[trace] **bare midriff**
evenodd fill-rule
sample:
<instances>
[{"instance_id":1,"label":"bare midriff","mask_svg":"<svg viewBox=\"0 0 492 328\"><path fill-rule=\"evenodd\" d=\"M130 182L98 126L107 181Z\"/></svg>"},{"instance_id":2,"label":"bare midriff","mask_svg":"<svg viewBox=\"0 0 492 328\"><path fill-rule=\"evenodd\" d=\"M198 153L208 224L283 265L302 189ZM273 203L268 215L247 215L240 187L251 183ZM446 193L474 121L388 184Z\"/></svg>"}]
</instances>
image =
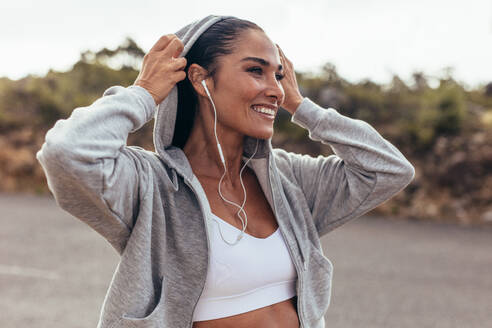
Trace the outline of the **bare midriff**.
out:
<instances>
[{"instance_id":1,"label":"bare midriff","mask_svg":"<svg viewBox=\"0 0 492 328\"><path fill-rule=\"evenodd\" d=\"M203 321L198 321L193 323L193 328L249 328L253 327L258 328L299 328L299 322L295 302L297 298L293 296L293 298L274 304L247 312L236 315L215 319Z\"/></svg>"}]
</instances>

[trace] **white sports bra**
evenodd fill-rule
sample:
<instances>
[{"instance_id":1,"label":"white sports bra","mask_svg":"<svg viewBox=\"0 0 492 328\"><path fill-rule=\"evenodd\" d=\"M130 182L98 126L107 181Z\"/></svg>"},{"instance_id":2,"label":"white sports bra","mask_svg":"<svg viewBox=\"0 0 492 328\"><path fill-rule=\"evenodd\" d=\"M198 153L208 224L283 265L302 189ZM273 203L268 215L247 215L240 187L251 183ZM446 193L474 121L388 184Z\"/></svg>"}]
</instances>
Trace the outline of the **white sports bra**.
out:
<instances>
[{"instance_id":1,"label":"white sports bra","mask_svg":"<svg viewBox=\"0 0 492 328\"><path fill-rule=\"evenodd\" d=\"M199 321L215 319L234 315L250 311L286 300L296 295L296 288L297 274L279 228L272 234L266 238L257 238L246 233L236 245L232 246L224 242L218 230L219 224L224 238L230 242L234 242L241 230L221 219L209 210L208 218L211 222L210 247L210 260L204 289L193 314L193 321Z\"/></svg>"}]
</instances>

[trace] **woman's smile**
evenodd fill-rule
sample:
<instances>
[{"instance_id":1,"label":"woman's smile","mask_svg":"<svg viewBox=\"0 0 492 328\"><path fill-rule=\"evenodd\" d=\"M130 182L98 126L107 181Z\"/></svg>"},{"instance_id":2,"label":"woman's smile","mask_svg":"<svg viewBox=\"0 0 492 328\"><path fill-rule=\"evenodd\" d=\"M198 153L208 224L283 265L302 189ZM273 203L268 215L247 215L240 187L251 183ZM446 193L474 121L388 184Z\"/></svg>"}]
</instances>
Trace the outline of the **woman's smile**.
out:
<instances>
[{"instance_id":1,"label":"woman's smile","mask_svg":"<svg viewBox=\"0 0 492 328\"><path fill-rule=\"evenodd\" d=\"M218 67L214 80L210 79L211 94L217 110L217 124L235 132L231 135L220 135L224 139L235 137L241 140L243 135L264 139L271 138L274 132L273 125L279 106L283 102L285 95L281 83L283 76L283 69L277 48L273 42L261 31L252 30L244 32L235 44L234 50L231 54L222 56L218 63Z\"/></svg>"},{"instance_id":2,"label":"woman's smile","mask_svg":"<svg viewBox=\"0 0 492 328\"><path fill-rule=\"evenodd\" d=\"M270 121L273 121L275 118L277 110L272 108L270 108L274 106L270 106L268 107L264 105L252 105L251 108L252 109L263 119L266 119Z\"/></svg>"}]
</instances>

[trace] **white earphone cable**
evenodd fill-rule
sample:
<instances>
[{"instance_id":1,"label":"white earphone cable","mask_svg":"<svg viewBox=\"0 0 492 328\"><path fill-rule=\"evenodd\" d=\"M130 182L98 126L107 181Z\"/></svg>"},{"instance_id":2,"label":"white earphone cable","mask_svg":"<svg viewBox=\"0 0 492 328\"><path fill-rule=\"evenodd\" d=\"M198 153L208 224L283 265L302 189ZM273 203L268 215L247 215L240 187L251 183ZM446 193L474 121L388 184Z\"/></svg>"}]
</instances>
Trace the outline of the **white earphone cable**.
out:
<instances>
[{"instance_id":1,"label":"white earphone cable","mask_svg":"<svg viewBox=\"0 0 492 328\"><path fill-rule=\"evenodd\" d=\"M216 108L209 91L206 85L205 80L202 80L202 84L212 104L214 111L214 131L216 139L218 149L221 161L224 167L224 172L219 182L218 189L219 194L222 199L228 203L233 205L239 208L239 211L236 213L241 221L243 227L240 234L237 236L236 241L231 243L225 239L221 231L219 223L214 219L218 226L220 235L225 242L230 245L234 245L238 243L241 239L247 226L247 215L243 208L246 202L246 191L242 179L242 173L248 162L253 158L257 151L258 145L259 140L257 139L255 150L253 154L245 163L240 171L240 179L243 190L244 195L244 199L241 207L233 202L226 199L222 194L220 189L222 181L227 171L225 161L220 144L218 138L216 130L217 118L217 113ZM241 218L240 213L241 211L245 217L245 221Z\"/></svg>"}]
</instances>

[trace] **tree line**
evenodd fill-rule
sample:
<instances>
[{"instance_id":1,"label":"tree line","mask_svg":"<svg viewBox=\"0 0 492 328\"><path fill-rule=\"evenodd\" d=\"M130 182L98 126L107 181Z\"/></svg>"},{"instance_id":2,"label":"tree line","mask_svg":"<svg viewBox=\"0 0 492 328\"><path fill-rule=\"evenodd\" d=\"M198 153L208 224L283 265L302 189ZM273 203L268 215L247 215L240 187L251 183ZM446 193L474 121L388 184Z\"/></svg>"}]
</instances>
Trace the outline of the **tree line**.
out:
<instances>
[{"instance_id":1,"label":"tree line","mask_svg":"<svg viewBox=\"0 0 492 328\"><path fill-rule=\"evenodd\" d=\"M403 215L420 219L426 218L464 222L485 222L492 218L492 82L468 90L453 78L451 69L432 85L424 72L413 72L411 83L407 83L395 75L390 83L384 85L375 83L368 79L355 83L350 83L338 74L335 66L328 62L316 72L296 72L301 93L323 107L333 107L346 116L368 122L385 138L395 145L416 166L417 176L408 188L377 210L384 214ZM102 96L103 91L113 85L130 86L135 81L145 52L129 37L116 49L102 49L96 52L88 50L81 53L78 61L66 72L49 71L44 77L28 76L19 80L0 78L0 137L1 191L27 191L48 192L44 176L34 156L44 140L45 133L59 119L67 118L75 108L89 105ZM308 139L307 131L290 123L290 115L285 111L279 111L275 126L275 134L272 144L289 150L313 154L329 154L331 150L328 146L318 145ZM129 136L128 143L152 150L152 120L141 129Z\"/></svg>"}]
</instances>

